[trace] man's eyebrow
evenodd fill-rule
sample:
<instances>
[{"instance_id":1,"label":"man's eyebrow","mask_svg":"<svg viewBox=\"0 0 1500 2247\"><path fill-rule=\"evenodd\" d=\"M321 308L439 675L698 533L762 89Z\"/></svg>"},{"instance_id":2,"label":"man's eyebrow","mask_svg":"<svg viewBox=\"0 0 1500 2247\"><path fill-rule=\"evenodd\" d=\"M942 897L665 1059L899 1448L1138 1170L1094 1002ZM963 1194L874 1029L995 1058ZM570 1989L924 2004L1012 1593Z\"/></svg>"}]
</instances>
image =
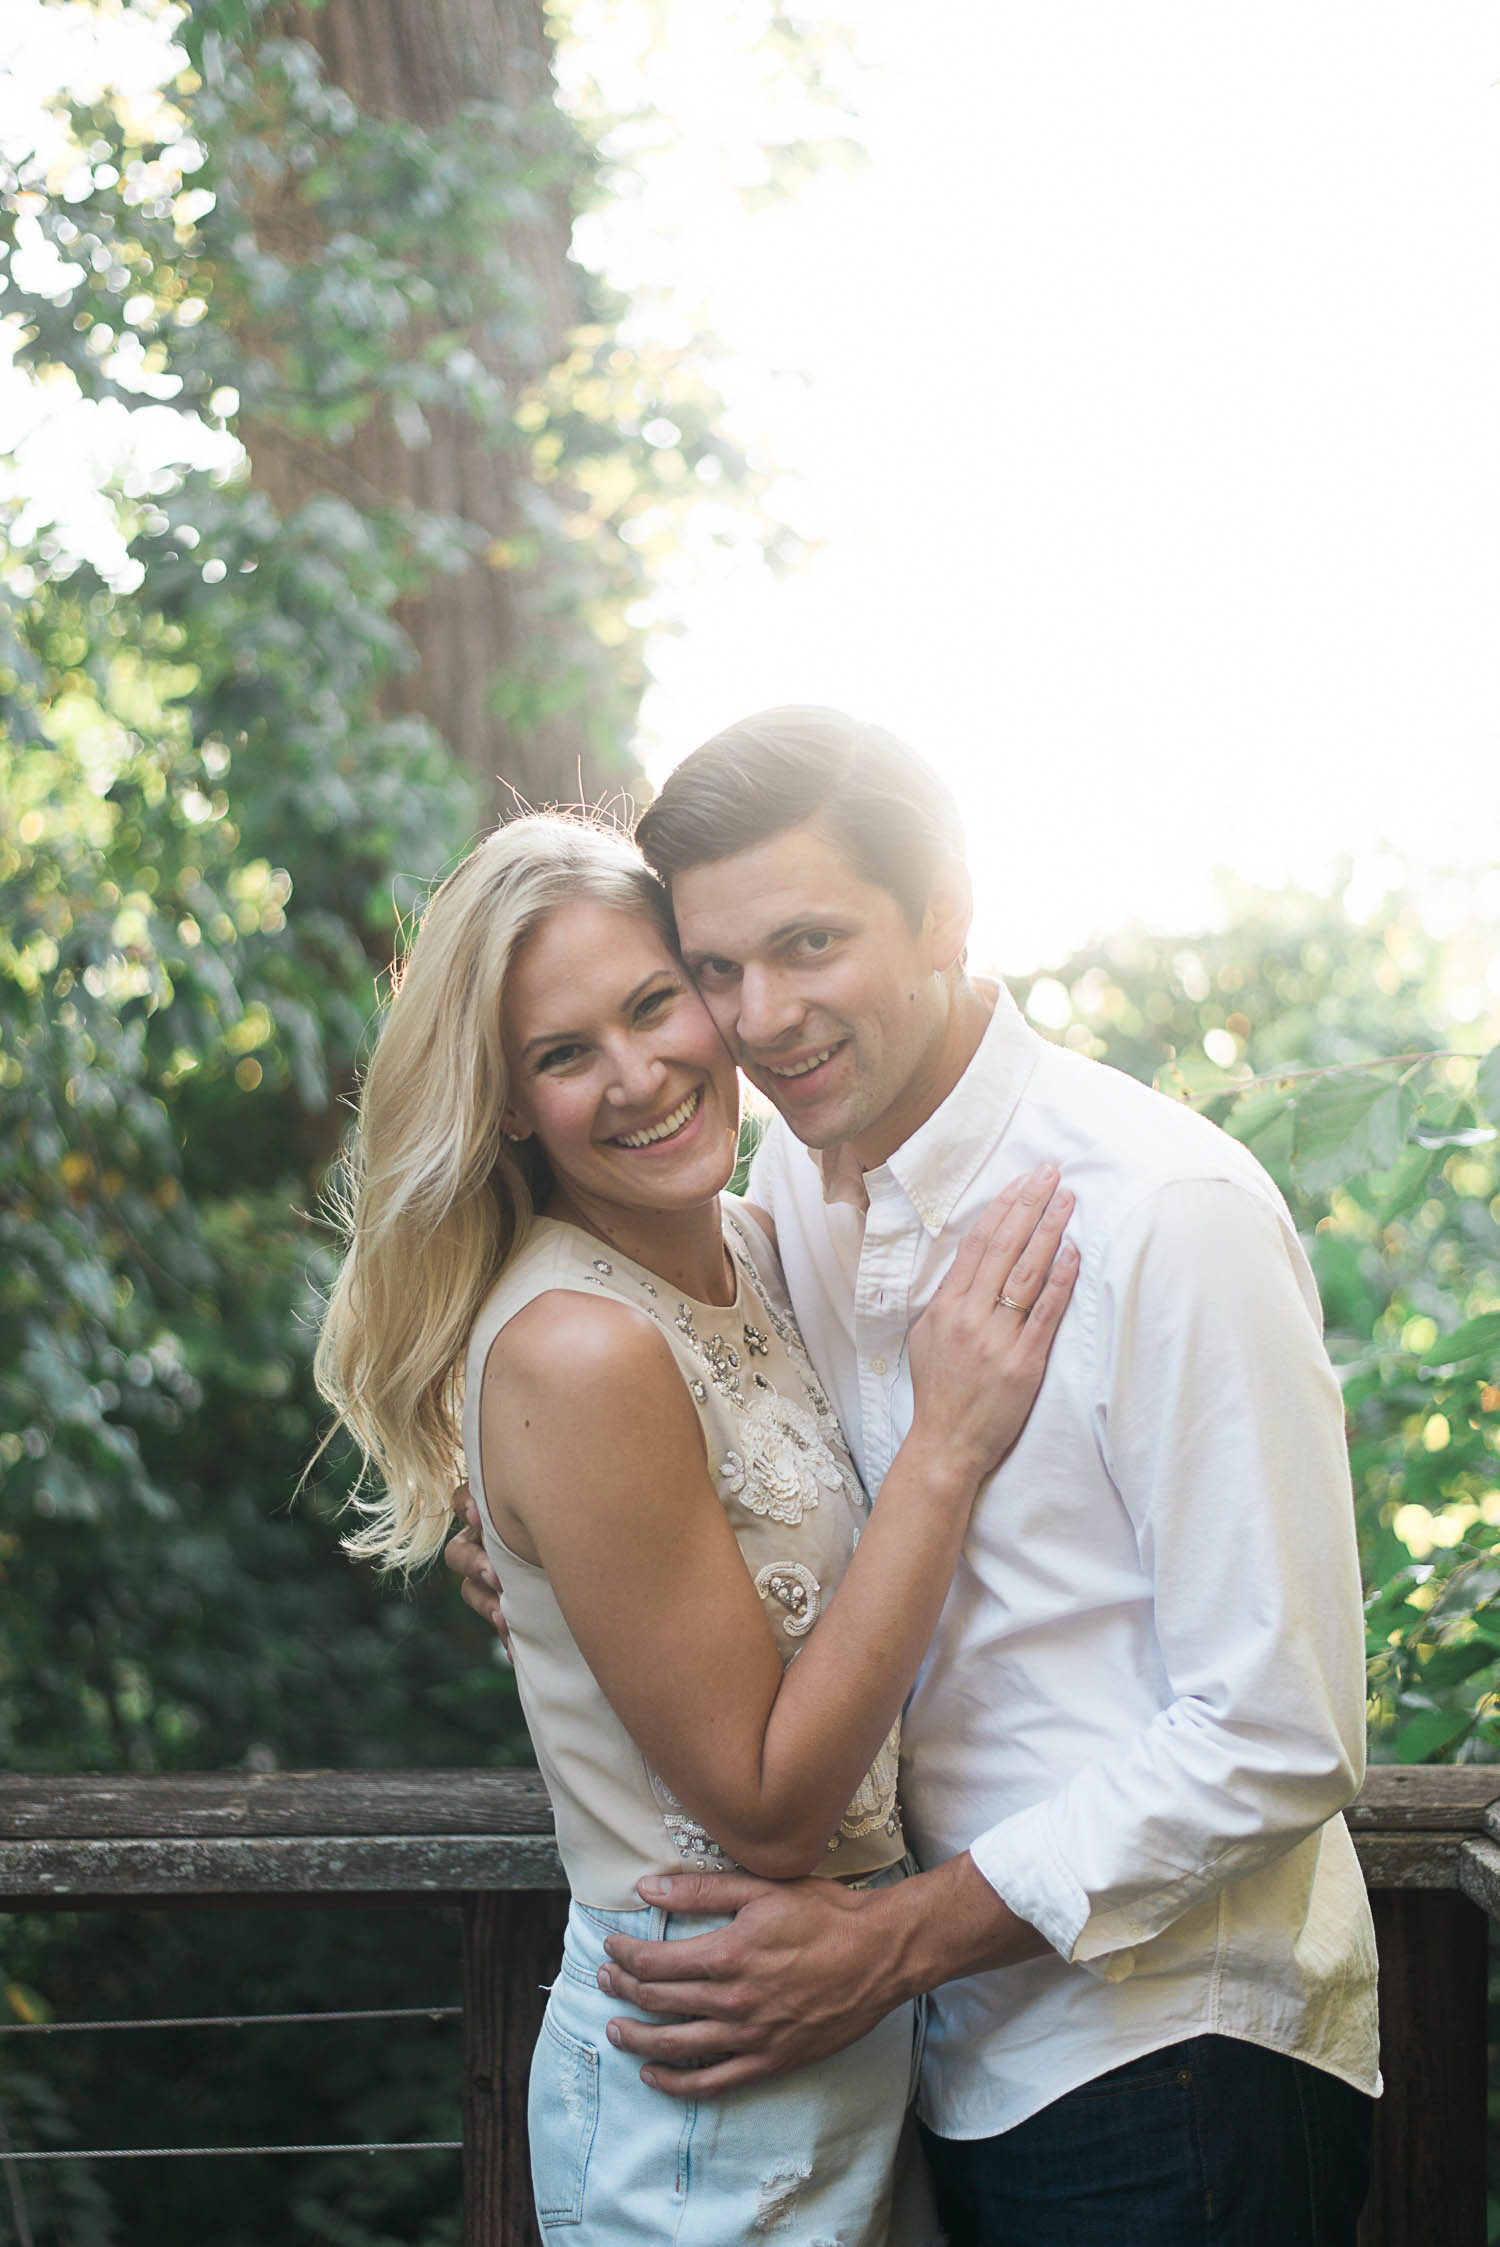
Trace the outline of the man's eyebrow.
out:
<instances>
[{"instance_id":1,"label":"man's eyebrow","mask_svg":"<svg viewBox=\"0 0 1500 2247\"><path fill-rule=\"evenodd\" d=\"M523 1054L530 1054L534 1048L580 1040L584 1033L576 1029L556 1029L528 1040L522 1049ZM620 1012L627 1012L660 975L672 973L669 966L655 968L626 994L621 1002Z\"/></svg>"},{"instance_id":2,"label":"man's eyebrow","mask_svg":"<svg viewBox=\"0 0 1500 2247\"><path fill-rule=\"evenodd\" d=\"M809 929L823 929L838 926L842 916L831 912L807 911L771 929L760 941L767 946L775 945ZM730 957L717 951L711 946L683 947L682 954L684 964L690 967L703 961Z\"/></svg>"}]
</instances>

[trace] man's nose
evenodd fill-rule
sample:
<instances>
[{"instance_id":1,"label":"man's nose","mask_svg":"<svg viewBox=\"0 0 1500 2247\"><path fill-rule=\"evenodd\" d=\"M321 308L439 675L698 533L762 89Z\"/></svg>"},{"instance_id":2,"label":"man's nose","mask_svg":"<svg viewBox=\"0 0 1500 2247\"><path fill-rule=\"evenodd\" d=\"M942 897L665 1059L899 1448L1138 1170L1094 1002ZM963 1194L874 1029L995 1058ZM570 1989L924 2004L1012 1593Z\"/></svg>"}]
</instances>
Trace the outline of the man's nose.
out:
<instances>
[{"instance_id":1,"label":"man's nose","mask_svg":"<svg viewBox=\"0 0 1500 2247\"><path fill-rule=\"evenodd\" d=\"M748 966L742 971L736 1029L741 1044L752 1051L769 1047L797 1028L803 1008L794 986L773 971Z\"/></svg>"}]
</instances>

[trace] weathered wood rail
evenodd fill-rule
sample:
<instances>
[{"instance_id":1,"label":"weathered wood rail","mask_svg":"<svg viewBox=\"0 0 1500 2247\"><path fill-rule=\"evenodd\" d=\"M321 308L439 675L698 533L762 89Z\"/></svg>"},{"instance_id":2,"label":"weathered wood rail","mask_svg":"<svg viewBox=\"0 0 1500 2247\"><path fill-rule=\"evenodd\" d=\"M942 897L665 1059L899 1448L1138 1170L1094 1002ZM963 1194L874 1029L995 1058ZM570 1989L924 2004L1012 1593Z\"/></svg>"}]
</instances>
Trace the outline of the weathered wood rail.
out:
<instances>
[{"instance_id":1,"label":"weathered wood rail","mask_svg":"<svg viewBox=\"0 0 1500 2247\"><path fill-rule=\"evenodd\" d=\"M535 1772L424 1771L152 1778L0 1775L0 1911L398 1904L456 1908L463 1925L463 2156L466 2247L532 2247L536 2238L527 2180L524 2094L529 2055L559 1948L564 1901L547 1800ZM1383 1974L1382 2041L1386 2091L1377 2119L1375 2176L1360 2247L1485 2247L1485 2176L1487 1919L1500 1919L1500 1767L1375 1769L1349 1815L1374 1907Z\"/></svg>"}]
</instances>

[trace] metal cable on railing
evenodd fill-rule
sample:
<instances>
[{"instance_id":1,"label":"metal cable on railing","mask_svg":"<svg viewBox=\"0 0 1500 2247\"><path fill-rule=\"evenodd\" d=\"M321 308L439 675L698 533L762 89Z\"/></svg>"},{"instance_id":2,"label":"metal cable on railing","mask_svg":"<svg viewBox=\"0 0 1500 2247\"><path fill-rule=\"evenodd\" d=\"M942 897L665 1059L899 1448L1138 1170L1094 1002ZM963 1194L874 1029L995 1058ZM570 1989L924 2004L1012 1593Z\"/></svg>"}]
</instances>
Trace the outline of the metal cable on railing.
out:
<instances>
[{"instance_id":1,"label":"metal cable on railing","mask_svg":"<svg viewBox=\"0 0 1500 2247\"><path fill-rule=\"evenodd\" d=\"M52 2150L11 2150L2 2157L6 2163L22 2163L113 2159L257 2156L312 2154L462 2151L462 2140L450 2141L349 2142L251 2146L104 2148Z\"/></svg>"},{"instance_id":2,"label":"metal cable on railing","mask_svg":"<svg viewBox=\"0 0 1500 2247\"><path fill-rule=\"evenodd\" d=\"M18 2203L18 2180L9 2175L11 2164L153 2158L213 2158L355 2153L462 2151L462 2140L368 2141L278 2145L120 2148L16 2149L5 2141L0 2158L8 2173L19 2238L30 2242L24 2227L24 2210ZM411 2020L437 2021L462 2017L461 2005L427 2007L372 2008L256 2014L99 2020L0 2023L0 2035L72 2033L127 2030L242 2029L256 2026L331 2022Z\"/></svg>"},{"instance_id":3,"label":"metal cable on railing","mask_svg":"<svg viewBox=\"0 0 1500 2247\"><path fill-rule=\"evenodd\" d=\"M226 2027L240 2028L257 2025L412 2019L435 2020L461 2017L461 2006L449 2006L317 2011L192 2017L0 2023L0 2035L43 2034L134 2029L151 2030Z\"/></svg>"}]
</instances>

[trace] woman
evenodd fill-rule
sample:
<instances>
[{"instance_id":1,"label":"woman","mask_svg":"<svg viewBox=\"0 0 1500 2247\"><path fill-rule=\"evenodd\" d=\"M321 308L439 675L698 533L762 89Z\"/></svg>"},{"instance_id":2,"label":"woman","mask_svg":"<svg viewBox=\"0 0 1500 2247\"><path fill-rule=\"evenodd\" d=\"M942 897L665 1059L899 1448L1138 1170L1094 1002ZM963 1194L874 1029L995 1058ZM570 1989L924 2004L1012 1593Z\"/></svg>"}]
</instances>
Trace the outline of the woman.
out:
<instances>
[{"instance_id":1,"label":"woman","mask_svg":"<svg viewBox=\"0 0 1500 2247\"><path fill-rule=\"evenodd\" d=\"M739 1866L769 1877L901 1878L904 1852L895 1789L897 1714L938 1615L978 1484L1020 1431L1077 1266L1061 1236L1070 1197L1055 1193L1036 1223L1007 1195L978 1226L911 1341L916 1417L870 1518L833 1413L795 1331L770 1243L749 1211L721 1198L736 1159L736 1072L673 951L663 893L624 837L577 820L532 816L497 830L436 893L406 961L363 1091L348 1250L319 1347L319 1379L382 1484L349 1548L391 1567L417 1566L442 1546L461 1441L491 1560L504 1577L515 1669L573 1897L564 1955L532 2071L531 2140L539 2219L547 2239L715 2246L771 2228L871 2247L889 2239L896 2149L914 2066L914 2020L902 2011L822 2068L687 2109L648 2089L604 2033L612 2009L595 1984L609 1930L678 1931L639 1903L634 1883L652 1871Z\"/></svg>"}]
</instances>

